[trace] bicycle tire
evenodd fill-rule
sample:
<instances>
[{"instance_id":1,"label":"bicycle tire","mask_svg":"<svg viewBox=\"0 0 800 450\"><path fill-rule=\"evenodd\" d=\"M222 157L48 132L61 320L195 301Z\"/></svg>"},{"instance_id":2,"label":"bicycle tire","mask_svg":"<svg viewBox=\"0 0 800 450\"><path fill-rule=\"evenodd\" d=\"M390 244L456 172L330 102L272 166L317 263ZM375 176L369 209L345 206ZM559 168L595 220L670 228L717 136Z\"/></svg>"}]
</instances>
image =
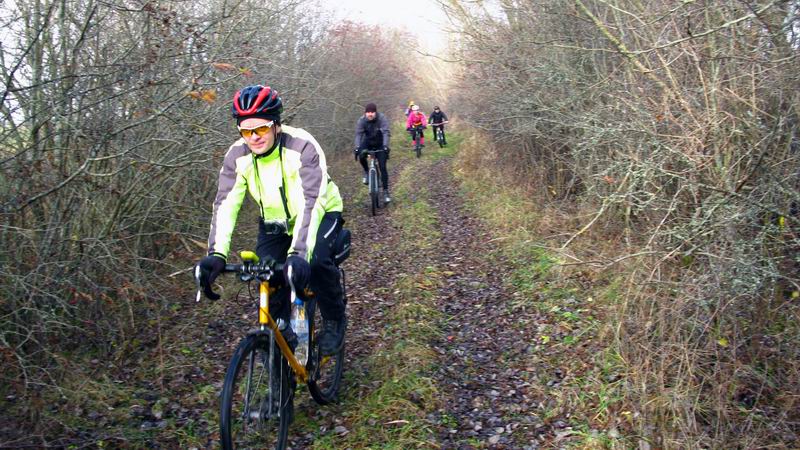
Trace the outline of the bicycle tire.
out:
<instances>
[{"instance_id":1,"label":"bicycle tire","mask_svg":"<svg viewBox=\"0 0 800 450\"><path fill-rule=\"evenodd\" d=\"M375 171L376 175L377 197L377 208L379 209L385 206L385 203L383 198L381 195L383 188L380 169L376 165L376 169Z\"/></svg>"},{"instance_id":2,"label":"bicycle tire","mask_svg":"<svg viewBox=\"0 0 800 450\"><path fill-rule=\"evenodd\" d=\"M322 356L319 350L319 338L321 334L321 329L317 329L316 325L321 324L322 318L321 313L314 300L307 302L307 314L310 319L310 334L312 338L311 353L308 366L309 376L307 387L313 399L320 405L325 405L338 402L338 398L344 366L346 346L343 342L341 349L333 356ZM345 306L347 302L344 271L340 269L340 281L343 292ZM347 323L345 317L345 337Z\"/></svg>"},{"instance_id":3,"label":"bicycle tire","mask_svg":"<svg viewBox=\"0 0 800 450\"><path fill-rule=\"evenodd\" d=\"M421 146L418 142L415 147L416 155L417 158L420 158L421 156Z\"/></svg>"},{"instance_id":4,"label":"bicycle tire","mask_svg":"<svg viewBox=\"0 0 800 450\"><path fill-rule=\"evenodd\" d=\"M369 172L369 190L371 206L371 215L375 216L379 207L379 191L378 182L377 171L372 168Z\"/></svg>"},{"instance_id":5,"label":"bicycle tire","mask_svg":"<svg viewBox=\"0 0 800 450\"><path fill-rule=\"evenodd\" d=\"M443 131L440 129L438 129L437 132L437 140L440 146L440 148L443 148L444 146L444 138Z\"/></svg>"},{"instance_id":6,"label":"bicycle tire","mask_svg":"<svg viewBox=\"0 0 800 450\"><path fill-rule=\"evenodd\" d=\"M252 334L242 340L233 355L227 370L221 396L220 419L220 438L223 449L250 448L274 448L278 450L284 450L287 446L289 426L293 412L293 393L291 387L291 372L285 359L281 355L277 346L266 334ZM277 379L278 390L271 403L269 398L270 386L270 371ZM272 362L270 362L269 348L271 344L273 348Z\"/></svg>"}]
</instances>

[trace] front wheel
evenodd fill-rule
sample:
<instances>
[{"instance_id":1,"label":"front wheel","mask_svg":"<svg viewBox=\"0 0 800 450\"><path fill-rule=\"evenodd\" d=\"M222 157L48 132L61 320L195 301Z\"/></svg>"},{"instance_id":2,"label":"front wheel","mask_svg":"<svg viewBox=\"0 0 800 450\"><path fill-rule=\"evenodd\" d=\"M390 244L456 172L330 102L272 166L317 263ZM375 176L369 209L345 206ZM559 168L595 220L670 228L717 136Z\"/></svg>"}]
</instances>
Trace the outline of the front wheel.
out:
<instances>
[{"instance_id":1,"label":"front wheel","mask_svg":"<svg viewBox=\"0 0 800 450\"><path fill-rule=\"evenodd\" d=\"M281 356L278 348L268 335L260 334L249 336L242 340L235 352L228 367L221 396L220 425L221 443L224 449L263 448L286 449L289 426L293 412L293 394L290 381L291 373L285 360Z\"/></svg>"},{"instance_id":2,"label":"front wheel","mask_svg":"<svg viewBox=\"0 0 800 450\"><path fill-rule=\"evenodd\" d=\"M416 157L419 158L421 157L421 146L418 142L416 146L415 145Z\"/></svg>"},{"instance_id":3,"label":"front wheel","mask_svg":"<svg viewBox=\"0 0 800 450\"><path fill-rule=\"evenodd\" d=\"M377 214L377 211L380 207L380 200L378 179L378 175L376 170L370 170L369 175L369 190L371 206L371 215L374 216Z\"/></svg>"}]
</instances>

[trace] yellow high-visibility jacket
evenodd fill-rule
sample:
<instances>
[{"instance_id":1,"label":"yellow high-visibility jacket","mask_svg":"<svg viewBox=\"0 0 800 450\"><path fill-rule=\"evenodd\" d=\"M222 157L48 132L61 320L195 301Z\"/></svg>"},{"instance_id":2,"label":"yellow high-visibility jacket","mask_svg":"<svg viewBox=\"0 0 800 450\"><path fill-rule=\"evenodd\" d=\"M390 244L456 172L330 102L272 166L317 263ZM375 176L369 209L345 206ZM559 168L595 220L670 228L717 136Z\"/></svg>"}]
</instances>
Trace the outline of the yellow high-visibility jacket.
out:
<instances>
[{"instance_id":1,"label":"yellow high-visibility jacket","mask_svg":"<svg viewBox=\"0 0 800 450\"><path fill-rule=\"evenodd\" d=\"M251 152L243 139L237 140L226 153L219 176L218 189L214 204L208 244L209 252L227 258L230 248L231 238L245 194L249 193L261 210L261 214L266 223L285 221L292 239L289 253L295 253L309 261L314 249L318 228L326 211L343 211L343 202L337 186L328 176L325 155L316 140L306 130L281 125L280 143L271 153L258 156ZM285 198L280 192L285 185Z\"/></svg>"}]
</instances>

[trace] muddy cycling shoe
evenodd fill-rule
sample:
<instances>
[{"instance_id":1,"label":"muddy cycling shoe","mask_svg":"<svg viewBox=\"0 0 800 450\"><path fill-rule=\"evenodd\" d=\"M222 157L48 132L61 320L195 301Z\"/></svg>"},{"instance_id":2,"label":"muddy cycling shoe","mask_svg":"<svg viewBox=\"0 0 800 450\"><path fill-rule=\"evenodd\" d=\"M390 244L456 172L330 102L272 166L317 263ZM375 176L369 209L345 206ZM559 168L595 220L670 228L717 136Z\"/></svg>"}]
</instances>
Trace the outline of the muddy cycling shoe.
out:
<instances>
[{"instance_id":1,"label":"muddy cycling shoe","mask_svg":"<svg viewBox=\"0 0 800 450\"><path fill-rule=\"evenodd\" d=\"M388 190L384 190L384 202L387 203L391 202L391 198Z\"/></svg>"},{"instance_id":2,"label":"muddy cycling shoe","mask_svg":"<svg viewBox=\"0 0 800 450\"><path fill-rule=\"evenodd\" d=\"M324 356L330 356L334 355L340 351L344 342L344 336L346 325L346 318L341 320L331 320L323 319L323 328L319 343L320 352Z\"/></svg>"},{"instance_id":3,"label":"muddy cycling shoe","mask_svg":"<svg viewBox=\"0 0 800 450\"><path fill-rule=\"evenodd\" d=\"M365 185L369 184L368 183L368 179L367 175L364 175L362 178L362 183Z\"/></svg>"}]
</instances>

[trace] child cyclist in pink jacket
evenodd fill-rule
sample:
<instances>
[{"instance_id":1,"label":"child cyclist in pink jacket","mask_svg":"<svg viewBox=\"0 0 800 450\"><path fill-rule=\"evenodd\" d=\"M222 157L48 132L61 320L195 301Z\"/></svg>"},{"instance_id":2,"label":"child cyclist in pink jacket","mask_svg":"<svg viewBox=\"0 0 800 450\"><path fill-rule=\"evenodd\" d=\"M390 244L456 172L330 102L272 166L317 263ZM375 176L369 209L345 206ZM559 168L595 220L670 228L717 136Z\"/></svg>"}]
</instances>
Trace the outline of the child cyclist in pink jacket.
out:
<instances>
[{"instance_id":1,"label":"child cyclist in pink jacket","mask_svg":"<svg viewBox=\"0 0 800 450\"><path fill-rule=\"evenodd\" d=\"M418 105L412 105L412 112L408 115L407 122L407 129L411 134L413 141L414 133L412 130L418 127L421 127L420 134L420 144L424 147L424 135L422 131L427 127L427 119L424 113L420 112Z\"/></svg>"}]
</instances>

